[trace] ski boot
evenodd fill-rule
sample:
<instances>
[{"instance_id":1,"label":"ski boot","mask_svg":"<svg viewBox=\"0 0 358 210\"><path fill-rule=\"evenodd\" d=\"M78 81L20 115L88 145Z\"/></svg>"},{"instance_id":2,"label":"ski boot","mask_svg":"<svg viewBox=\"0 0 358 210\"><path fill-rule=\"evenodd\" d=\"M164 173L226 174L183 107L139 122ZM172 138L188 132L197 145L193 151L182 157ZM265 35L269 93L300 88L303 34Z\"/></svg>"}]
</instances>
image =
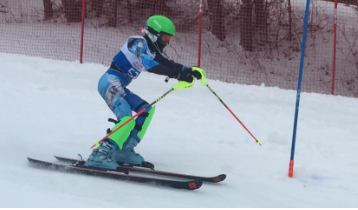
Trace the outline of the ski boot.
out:
<instances>
[{"instance_id":1,"label":"ski boot","mask_svg":"<svg viewBox=\"0 0 358 210\"><path fill-rule=\"evenodd\" d=\"M91 154L87 160L83 165L87 167L97 168L111 170L118 170L119 166L112 158L113 153L117 150L119 149L116 143L109 139L106 139L102 142L101 142L99 147L94 149L93 150Z\"/></svg>"},{"instance_id":2,"label":"ski boot","mask_svg":"<svg viewBox=\"0 0 358 210\"><path fill-rule=\"evenodd\" d=\"M115 151L112 155L112 159L116 161L118 164L122 165L139 166L154 169L154 165L152 163L146 162L142 156L138 154L134 151L134 147L138 144L143 137L150 123L156 107L148 108L148 111L141 114L134 120L128 121L132 116L127 116L123 117L119 122L113 119L109 119L107 120L116 124L112 130L108 129L107 134L112 133L107 137L113 140L117 145L119 149ZM127 121L129 122L120 129L116 130L119 126L121 126ZM115 131L113 134L111 131Z\"/></svg>"},{"instance_id":3,"label":"ski boot","mask_svg":"<svg viewBox=\"0 0 358 210\"><path fill-rule=\"evenodd\" d=\"M122 149L118 150L115 151L112 156L112 159L116 161L119 165L123 165L138 166L154 169L154 164L151 163L144 160L144 158L139 154L134 151L134 147L138 144L138 140L131 136L130 136L124 144Z\"/></svg>"}]
</instances>

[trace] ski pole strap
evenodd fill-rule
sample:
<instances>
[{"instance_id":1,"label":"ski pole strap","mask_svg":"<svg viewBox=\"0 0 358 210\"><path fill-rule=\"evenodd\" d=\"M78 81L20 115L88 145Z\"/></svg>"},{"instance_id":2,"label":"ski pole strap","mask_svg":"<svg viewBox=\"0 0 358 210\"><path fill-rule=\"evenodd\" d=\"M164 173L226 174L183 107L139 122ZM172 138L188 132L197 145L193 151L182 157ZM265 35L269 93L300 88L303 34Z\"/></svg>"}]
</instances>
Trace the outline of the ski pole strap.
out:
<instances>
[{"instance_id":1,"label":"ski pole strap","mask_svg":"<svg viewBox=\"0 0 358 210\"><path fill-rule=\"evenodd\" d=\"M188 83L190 82L180 81L174 86L173 86L172 90L179 89L186 89L191 87L194 86L195 82L194 78L193 81L194 82Z\"/></svg>"},{"instance_id":2,"label":"ski pole strap","mask_svg":"<svg viewBox=\"0 0 358 210\"><path fill-rule=\"evenodd\" d=\"M95 141L95 144L98 148L100 145L101 144L97 141Z\"/></svg>"}]
</instances>

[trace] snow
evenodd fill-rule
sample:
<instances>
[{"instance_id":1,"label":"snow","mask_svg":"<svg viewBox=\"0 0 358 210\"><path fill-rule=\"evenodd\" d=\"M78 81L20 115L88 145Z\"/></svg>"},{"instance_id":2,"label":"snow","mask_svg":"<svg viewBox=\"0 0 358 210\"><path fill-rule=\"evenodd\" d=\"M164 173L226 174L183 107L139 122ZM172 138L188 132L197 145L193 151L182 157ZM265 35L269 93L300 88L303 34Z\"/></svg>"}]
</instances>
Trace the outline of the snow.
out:
<instances>
[{"instance_id":1,"label":"snow","mask_svg":"<svg viewBox=\"0 0 358 210\"><path fill-rule=\"evenodd\" d=\"M157 169L199 175L227 174L227 180L218 184L205 184L196 191L179 190L145 184L39 169L28 164L27 157L55 161L53 155L77 158L77 154L82 154L85 159L89 156L91 145L103 137L107 128L113 126L106 118L114 117L97 91L97 81L108 67L98 64L81 64L77 62L61 61L21 55L0 53L0 133L1 137L0 168L0 207L199 207L357 207L358 161L356 157L358 145L357 105L358 99L310 93L301 93L295 160L294 179L287 176L291 145L296 95L296 91L279 89L274 87L252 86L225 83L220 81L208 80L210 86L246 126L263 143L261 148L210 91L198 82L190 89L176 90L158 102L155 115L145 137L135 150L147 160L155 163ZM177 83L174 79L165 84L164 77L144 72L128 88L151 103Z\"/></svg>"}]
</instances>

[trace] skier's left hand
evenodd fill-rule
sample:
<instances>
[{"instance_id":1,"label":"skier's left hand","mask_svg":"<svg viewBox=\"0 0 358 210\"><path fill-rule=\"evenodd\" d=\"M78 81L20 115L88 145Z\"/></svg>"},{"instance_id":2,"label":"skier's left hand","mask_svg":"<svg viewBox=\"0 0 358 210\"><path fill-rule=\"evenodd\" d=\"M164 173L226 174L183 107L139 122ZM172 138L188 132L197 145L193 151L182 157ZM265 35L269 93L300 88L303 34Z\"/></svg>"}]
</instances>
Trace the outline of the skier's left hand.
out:
<instances>
[{"instance_id":1,"label":"skier's left hand","mask_svg":"<svg viewBox=\"0 0 358 210\"><path fill-rule=\"evenodd\" d=\"M190 83L192 83L194 79L193 74L193 72L191 68L186 68L185 70L180 73L179 74L177 79L180 81L184 81Z\"/></svg>"},{"instance_id":2,"label":"skier's left hand","mask_svg":"<svg viewBox=\"0 0 358 210\"><path fill-rule=\"evenodd\" d=\"M200 80L202 76L200 72L196 71L192 71L192 75L198 80Z\"/></svg>"},{"instance_id":3,"label":"skier's left hand","mask_svg":"<svg viewBox=\"0 0 358 210\"><path fill-rule=\"evenodd\" d=\"M192 69L192 75L198 80L200 80L202 77L202 73L203 73L205 77L205 71L202 69L196 66L194 66L190 69Z\"/></svg>"}]
</instances>

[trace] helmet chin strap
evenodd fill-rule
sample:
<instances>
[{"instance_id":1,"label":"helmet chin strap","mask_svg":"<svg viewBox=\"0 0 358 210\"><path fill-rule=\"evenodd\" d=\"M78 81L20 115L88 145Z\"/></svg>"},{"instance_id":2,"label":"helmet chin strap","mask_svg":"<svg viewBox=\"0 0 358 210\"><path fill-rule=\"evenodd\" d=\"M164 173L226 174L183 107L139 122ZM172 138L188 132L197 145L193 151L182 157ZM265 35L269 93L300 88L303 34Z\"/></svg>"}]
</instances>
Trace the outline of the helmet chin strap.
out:
<instances>
[{"instance_id":1,"label":"helmet chin strap","mask_svg":"<svg viewBox=\"0 0 358 210\"><path fill-rule=\"evenodd\" d=\"M158 40L158 36L155 35L151 33L146 29L145 30L145 34L148 35L148 36L159 53L165 58L171 61L173 60L165 53L163 52L165 51L161 50L160 49L157 42Z\"/></svg>"}]
</instances>

